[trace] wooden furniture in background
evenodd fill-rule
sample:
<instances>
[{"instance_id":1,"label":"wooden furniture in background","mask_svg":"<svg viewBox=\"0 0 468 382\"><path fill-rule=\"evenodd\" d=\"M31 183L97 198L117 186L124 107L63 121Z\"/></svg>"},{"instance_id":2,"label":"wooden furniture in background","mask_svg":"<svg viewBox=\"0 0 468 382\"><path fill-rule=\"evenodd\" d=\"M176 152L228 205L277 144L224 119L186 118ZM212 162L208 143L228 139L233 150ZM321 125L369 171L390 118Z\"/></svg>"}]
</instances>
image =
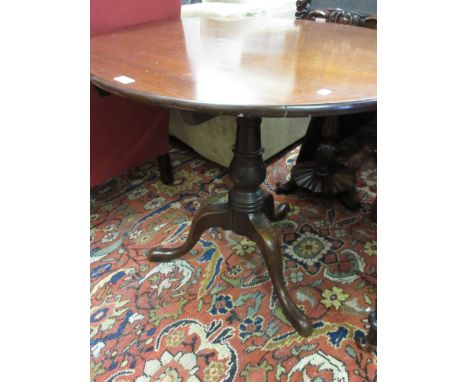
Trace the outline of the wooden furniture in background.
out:
<instances>
[{"instance_id":1,"label":"wooden furniture in background","mask_svg":"<svg viewBox=\"0 0 468 382\"><path fill-rule=\"evenodd\" d=\"M313 0L298 0L296 3L296 8L297 10L295 16L299 19L315 21L319 19L323 19L327 22L337 23L347 25L366 27L374 29L377 29L377 18L372 15L351 10L344 10L340 8L336 8L318 9L312 5L316 2Z\"/></svg>"},{"instance_id":2,"label":"wooden furniture in background","mask_svg":"<svg viewBox=\"0 0 468 382\"><path fill-rule=\"evenodd\" d=\"M365 344L362 345L362 348L368 351L376 351L377 349L377 310L375 310L370 313L368 317L369 327L370 325L369 330L366 337Z\"/></svg>"},{"instance_id":3,"label":"wooden furniture in background","mask_svg":"<svg viewBox=\"0 0 468 382\"><path fill-rule=\"evenodd\" d=\"M362 126L376 121L376 110L371 112L342 116L326 116L311 119L308 129L303 141L296 163L291 172L290 179L287 183L277 185L277 193L293 193L298 187L314 193L336 195L347 208L352 209L358 208L359 204L355 197L355 171L336 159L343 153L338 143ZM326 10L313 9L313 0L297 0L297 7L296 18L304 20L320 21L352 26L359 26L377 30L377 20L374 16L352 11L346 11L339 8L330 8Z\"/></svg>"},{"instance_id":4,"label":"wooden furniture in background","mask_svg":"<svg viewBox=\"0 0 468 382\"><path fill-rule=\"evenodd\" d=\"M244 235L255 241L263 256L279 302L293 327L304 337L312 333L313 324L294 303L284 282L281 243L269 221L284 218L288 210L286 204L275 207L272 194L260 187L267 174L262 154L260 129L262 117L313 116L344 114L376 110L376 32L365 28L352 28L341 25L285 19L248 19L229 21L191 18L182 20L148 24L91 39L91 80L97 86L111 93L149 104L198 112L204 114L223 114L237 116L237 132L229 174L233 184L227 202L202 207L193 220L186 240L182 246L175 248L155 248L149 251L148 258L153 261L168 261L180 257L191 249L206 229L215 226ZM201 33L203 49L191 46L185 36L195 33ZM133 80L125 84L117 80L123 75ZM240 49L240 56L227 53Z\"/></svg>"},{"instance_id":5,"label":"wooden furniture in background","mask_svg":"<svg viewBox=\"0 0 468 382\"><path fill-rule=\"evenodd\" d=\"M367 335L364 339L361 338L357 339L357 343L360 348L366 351L372 352L373 351L377 351L377 306L375 310L370 312L368 316L368 323L369 327ZM362 272L357 272L360 277L369 284L375 288L377 288L377 274L366 274Z\"/></svg>"}]
</instances>

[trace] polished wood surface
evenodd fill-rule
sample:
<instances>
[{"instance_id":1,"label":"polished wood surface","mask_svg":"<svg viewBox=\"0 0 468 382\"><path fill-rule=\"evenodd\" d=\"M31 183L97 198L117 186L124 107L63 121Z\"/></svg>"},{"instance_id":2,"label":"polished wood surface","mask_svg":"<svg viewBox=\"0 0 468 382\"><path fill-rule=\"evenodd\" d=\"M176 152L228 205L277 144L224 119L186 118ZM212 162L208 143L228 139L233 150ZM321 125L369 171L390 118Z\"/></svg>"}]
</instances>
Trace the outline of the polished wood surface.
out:
<instances>
[{"instance_id":1,"label":"polished wood surface","mask_svg":"<svg viewBox=\"0 0 468 382\"><path fill-rule=\"evenodd\" d=\"M112 93L152 104L207 113L254 116L290 116L323 115L375 109L376 105L376 31L343 25L288 19L266 18L251 18L240 20L217 20L205 18L188 18L180 20L150 23L115 33L91 38L91 80L95 85ZM113 79L120 76L127 76L135 81L128 84L123 84Z\"/></svg>"}]
</instances>

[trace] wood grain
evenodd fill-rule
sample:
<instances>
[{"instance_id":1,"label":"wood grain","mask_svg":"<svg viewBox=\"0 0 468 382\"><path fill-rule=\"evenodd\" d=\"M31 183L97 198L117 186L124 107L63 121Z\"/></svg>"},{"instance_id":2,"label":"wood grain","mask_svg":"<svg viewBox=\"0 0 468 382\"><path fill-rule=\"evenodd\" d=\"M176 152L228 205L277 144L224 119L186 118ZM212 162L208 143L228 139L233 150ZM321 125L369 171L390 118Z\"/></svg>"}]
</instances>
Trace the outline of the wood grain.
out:
<instances>
[{"instance_id":1,"label":"wood grain","mask_svg":"<svg viewBox=\"0 0 468 382\"><path fill-rule=\"evenodd\" d=\"M376 109L376 31L342 25L287 19L265 18L251 18L240 20L218 20L203 18L187 18L180 20L150 23L91 39L91 80L97 86L112 93L152 104L207 113L266 117L323 115ZM113 79L123 75L136 81L125 85Z\"/></svg>"}]
</instances>

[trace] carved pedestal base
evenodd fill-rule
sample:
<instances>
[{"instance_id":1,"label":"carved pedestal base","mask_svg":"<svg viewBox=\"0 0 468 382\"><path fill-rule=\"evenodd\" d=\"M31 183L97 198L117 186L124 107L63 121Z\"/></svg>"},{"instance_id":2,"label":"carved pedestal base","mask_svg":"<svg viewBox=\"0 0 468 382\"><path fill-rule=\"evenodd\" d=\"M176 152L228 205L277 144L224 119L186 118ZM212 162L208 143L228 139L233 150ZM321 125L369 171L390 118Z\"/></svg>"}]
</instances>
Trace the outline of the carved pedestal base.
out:
<instances>
[{"instance_id":1,"label":"carved pedestal base","mask_svg":"<svg viewBox=\"0 0 468 382\"><path fill-rule=\"evenodd\" d=\"M360 151L360 145L366 142L363 147L370 149L367 145L367 141L373 139L367 131L373 128L375 132L376 112L361 113L340 116L318 117L311 120L302 144L296 163L291 172L290 180L283 184L278 184L276 192L287 194L301 189L312 193L335 196L346 207L352 210L359 208L360 204L356 197L356 173L354 169L346 166L337 159L341 157L351 157ZM350 136L355 138L350 140Z\"/></svg>"},{"instance_id":2,"label":"carved pedestal base","mask_svg":"<svg viewBox=\"0 0 468 382\"><path fill-rule=\"evenodd\" d=\"M177 248L154 248L148 254L148 258L152 261L169 261L177 258L188 252L197 242L204 231L211 227L220 227L226 230L231 230L254 241L260 249L272 281L277 296L285 315L301 336L309 336L312 332L312 323L294 303L287 290L283 277L283 268L281 248L281 243L269 222L283 219L289 210L287 204L281 204L275 208L273 196L260 188L260 184L264 181L266 174L266 169L263 161L260 134L261 119L243 117L237 119L237 131L236 142L233 149L234 155L229 172L230 177L234 185L229 194L229 198L227 203L204 206L196 215L191 225L188 237L183 245Z\"/></svg>"},{"instance_id":3,"label":"carved pedestal base","mask_svg":"<svg viewBox=\"0 0 468 382\"><path fill-rule=\"evenodd\" d=\"M355 171L338 162L337 159L337 149L339 134L339 121L338 117L321 117L311 120L296 163L291 172L290 180L283 184L278 184L276 192L286 194L292 193L298 189L302 189L317 194L334 195L349 209L357 209L360 205L355 196L355 188L356 180Z\"/></svg>"},{"instance_id":4,"label":"carved pedestal base","mask_svg":"<svg viewBox=\"0 0 468 382\"><path fill-rule=\"evenodd\" d=\"M354 171L345 167L344 166L335 172L324 172L320 170L324 167L320 163L316 164L309 162L305 162L294 166L291 172L291 180L282 184L278 183L276 191L279 194L290 194L297 190L302 189L315 194L332 195L336 197L345 207L351 210L355 210L361 206L356 197L355 188L355 175Z\"/></svg>"}]
</instances>

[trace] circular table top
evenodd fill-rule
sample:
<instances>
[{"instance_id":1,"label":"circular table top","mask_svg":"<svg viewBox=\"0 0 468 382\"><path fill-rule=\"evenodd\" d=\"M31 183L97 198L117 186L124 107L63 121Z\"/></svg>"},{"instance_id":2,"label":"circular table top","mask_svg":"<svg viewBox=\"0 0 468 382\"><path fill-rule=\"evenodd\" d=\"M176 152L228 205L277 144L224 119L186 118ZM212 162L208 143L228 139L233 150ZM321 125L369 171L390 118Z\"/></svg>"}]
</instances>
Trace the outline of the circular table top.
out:
<instances>
[{"instance_id":1,"label":"circular table top","mask_svg":"<svg viewBox=\"0 0 468 382\"><path fill-rule=\"evenodd\" d=\"M271 117L323 115L375 109L377 101L376 92L376 31L365 28L302 20L270 18L250 18L239 20L225 20L202 18L187 18L180 20L149 23L114 33L91 38L91 80L95 85L112 93L151 104L206 113Z\"/></svg>"}]
</instances>

